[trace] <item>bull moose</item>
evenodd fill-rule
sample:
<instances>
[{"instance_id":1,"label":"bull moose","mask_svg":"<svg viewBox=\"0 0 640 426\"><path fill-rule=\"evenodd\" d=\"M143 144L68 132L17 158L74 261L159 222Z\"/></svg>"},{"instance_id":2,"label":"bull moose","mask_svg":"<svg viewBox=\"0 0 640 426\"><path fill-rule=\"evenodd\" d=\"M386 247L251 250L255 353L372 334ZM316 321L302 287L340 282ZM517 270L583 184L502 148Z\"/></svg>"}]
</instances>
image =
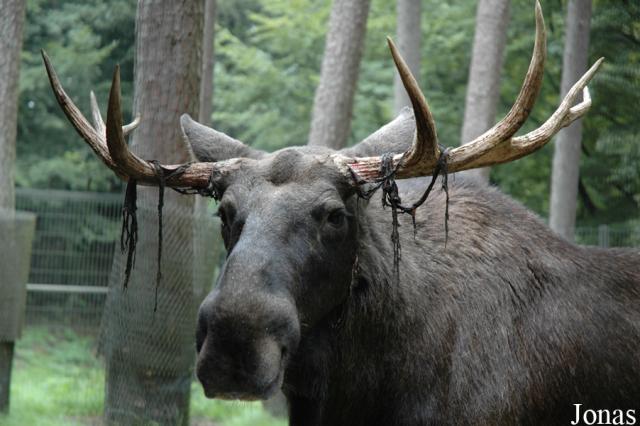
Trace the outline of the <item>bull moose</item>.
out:
<instances>
[{"instance_id":1,"label":"bull moose","mask_svg":"<svg viewBox=\"0 0 640 426\"><path fill-rule=\"evenodd\" d=\"M210 194L218 198L221 230L228 255L216 286L200 307L196 333L197 375L208 398L266 399L281 388L287 398L291 425L570 424L593 412L615 424L634 424L640 403L640 258L638 251L579 247L555 236L539 218L500 192L458 179L446 191L434 191L422 207L402 208L398 217L363 195L366 185L399 186L392 210L398 215L399 199L419 199L426 184L423 177L514 161L542 147L562 128L585 114L592 103L586 86L603 60L598 60L572 88L549 119L536 130L514 137L530 113L542 83L546 38L540 4L536 5L536 39L531 62L519 95L510 111L498 124L468 144L446 151L439 145L433 119L421 90L391 41L389 47L413 106L356 146L338 151L316 147L291 147L267 154L182 116L181 126L198 162L181 165L160 165L142 160L127 149L121 115L118 70L114 74L105 126L96 107L92 126L65 93L45 53L44 59L55 95L72 124L105 164L125 179L158 186L158 169L166 174L163 185Z\"/></svg>"}]
</instances>

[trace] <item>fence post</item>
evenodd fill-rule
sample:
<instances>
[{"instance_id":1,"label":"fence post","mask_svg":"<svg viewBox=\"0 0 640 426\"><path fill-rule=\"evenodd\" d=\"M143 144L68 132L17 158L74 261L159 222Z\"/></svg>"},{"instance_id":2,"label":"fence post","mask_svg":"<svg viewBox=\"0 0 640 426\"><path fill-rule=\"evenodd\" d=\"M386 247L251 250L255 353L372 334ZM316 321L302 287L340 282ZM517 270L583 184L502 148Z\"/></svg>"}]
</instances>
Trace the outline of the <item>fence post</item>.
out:
<instances>
[{"instance_id":1,"label":"fence post","mask_svg":"<svg viewBox=\"0 0 640 426\"><path fill-rule=\"evenodd\" d=\"M3 240L0 246L0 412L8 412L10 401L10 390L12 366L15 342L20 336L22 328L26 303L26 284L28 279L32 242L35 230L35 215L28 213L0 209L0 234Z\"/></svg>"},{"instance_id":2,"label":"fence post","mask_svg":"<svg viewBox=\"0 0 640 426\"><path fill-rule=\"evenodd\" d=\"M598 226L598 245L601 247L608 248L610 245L610 231L608 225L604 224Z\"/></svg>"},{"instance_id":3,"label":"fence post","mask_svg":"<svg viewBox=\"0 0 640 426\"><path fill-rule=\"evenodd\" d=\"M14 350L14 341L8 341L6 342L0 342L0 413L8 412L9 406L9 400L11 379L12 365Z\"/></svg>"}]
</instances>

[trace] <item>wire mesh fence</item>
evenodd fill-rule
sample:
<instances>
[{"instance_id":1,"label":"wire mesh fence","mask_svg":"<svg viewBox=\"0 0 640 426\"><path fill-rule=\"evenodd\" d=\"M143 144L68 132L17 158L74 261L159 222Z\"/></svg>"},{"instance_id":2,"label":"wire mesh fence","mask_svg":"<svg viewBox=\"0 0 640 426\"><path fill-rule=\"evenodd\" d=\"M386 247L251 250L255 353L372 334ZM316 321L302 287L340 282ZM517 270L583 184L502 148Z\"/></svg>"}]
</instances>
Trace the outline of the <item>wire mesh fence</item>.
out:
<instances>
[{"instance_id":1,"label":"wire mesh fence","mask_svg":"<svg viewBox=\"0 0 640 426\"><path fill-rule=\"evenodd\" d=\"M207 210L207 201L170 193L165 194L163 214L163 260L157 258L159 238L157 195L153 190L139 188L138 193L138 210L139 236L135 262L128 288L123 288L125 254L121 253L119 241L121 230L121 195L19 189L17 196L18 209L34 211L38 217L28 285L27 314L28 323L77 328L95 335L100 328L99 350L106 363L105 392L105 424L187 424L191 383L193 378L194 349L193 344L197 307L211 288L221 253L216 220ZM156 287L156 275L159 266L162 271L162 278Z\"/></svg>"},{"instance_id":2,"label":"wire mesh fence","mask_svg":"<svg viewBox=\"0 0 640 426\"><path fill-rule=\"evenodd\" d=\"M28 189L18 189L16 195L16 209L33 212L37 215L36 231L31 258L31 268L28 281L27 309L26 324L62 325L89 328L99 327L118 233L121 198L118 194Z\"/></svg>"},{"instance_id":3,"label":"wire mesh fence","mask_svg":"<svg viewBox=\"0 0 640 426\"><path fill-rule=\"evenodd\" d=\"M163 215L162 261L158 262L158 222L157 199L154 190L138 190L138 214L139 236L135 262L127 289L123 289L124 267L127 255L116 253L103 320L101 340L101 351L106 361L106 383L105 416L108 424L139 424L151 421L160 424L188 424L188 408L195 356L194 341L197 308L211 286L217 260L212 217L204 220L194 216L193 200L174 194L166 194ZM156 283L157 266L162 268L162 281Z\"/></svg>"},{"instance_id":4,"label":"wire mesh fence","mask_svg":"<svg viewBox=\"0 0 640 426\"><path fill-rule=\"evenodd\" d=\"M96 333L100 325L107 296L111 273L120 238L122 198L121 194L31 189L19 188L16 194L16 209L35 213L37 218L35 235L31 257L31 268L28 281L27 309L26 322L31 325L42 324L50 326L67 326ZM198 246L193 249L199 253L208 253L211 263L195 262L194 269L201 282L212 284L214 269L218 264L220 248L216 247L217 239L214 219L200 208L194 226L200 229L199 235L203 237L194 240Z\"/></svg>"},{"instance_id":5,"label":"wire mesh fence","mask_svg":"<svg viewBox=\"0 0 640 426\"><path fill-rule=\"evenodd\" d=\"M613 225L602 224L596 227L580 227L576 228L575 236L577 244L604 247L640 247L640 223L635 224Z\"/></svg>"},{"instance_id":6,"label":"wire mesh fence","mask_svg":"<svg viewBox=\"0 0 640 426\"><path fill-rule=\"evenodd\" d=\"M28 282L27 311L26 324L40 324L70 326L95 330L99 327L107 295L110 277L120 235L122 198L121 194L28 189L21 188L16 193L17 209L33 212L37 215L36 231L31 258L31 270ZM577 227L575 240L580 244L604 247L640 247L640 223L619 225L603 225L591 227ZM211 236L211 238L196 238L194 242L200 246L193 248L200 258L194 261L195 274L201 277L212 273L209 269L220 264L222 249L218 241L213 219L200 208L198 222L194 225L200 236ZM197 260L207 258L207 262ZM203 278L204 282L210 278Z\"/></svg>"}]
</instances>

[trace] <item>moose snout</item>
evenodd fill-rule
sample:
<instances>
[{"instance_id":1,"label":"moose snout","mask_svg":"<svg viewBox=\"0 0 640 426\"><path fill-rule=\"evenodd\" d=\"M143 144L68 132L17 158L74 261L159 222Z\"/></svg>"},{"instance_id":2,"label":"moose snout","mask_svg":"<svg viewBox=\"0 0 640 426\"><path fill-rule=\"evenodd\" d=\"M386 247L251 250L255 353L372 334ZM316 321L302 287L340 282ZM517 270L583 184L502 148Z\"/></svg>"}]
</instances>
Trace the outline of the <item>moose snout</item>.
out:
<instances>
[{"instance_id":1,"label":"moose snout","mask_svg":"<svg viewBox=\"0 0 640 426\"><path fill-rule=\"evenodd\" d=\"M287 362L290 354L296 348L299 338L299 328L294 311L285 301L274 298L266 297L261 300L240 300L236 298L217 295L206 300L200 308L196 336L197 361L196 374L204 389L205 395L210 398L254 400L259 399L267 399L281 387Z\"/></svg>"}]
</instances>

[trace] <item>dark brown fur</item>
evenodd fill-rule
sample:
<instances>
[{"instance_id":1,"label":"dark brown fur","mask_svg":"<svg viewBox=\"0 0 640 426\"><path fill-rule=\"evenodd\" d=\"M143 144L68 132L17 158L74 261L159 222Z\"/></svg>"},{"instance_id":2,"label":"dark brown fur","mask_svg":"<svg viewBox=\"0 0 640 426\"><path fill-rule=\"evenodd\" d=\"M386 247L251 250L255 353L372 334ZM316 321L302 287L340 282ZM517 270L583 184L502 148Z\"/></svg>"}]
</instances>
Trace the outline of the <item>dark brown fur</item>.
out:
<instances>
[{"instance_id":1,"label":"dark brown fur","mask_svg":"<svg viewBox=\"0 0 640 426\"><path fill-rule=\"evenodd\" d=\"M359 199L346 181L324 160L329 151L306 148L292 148L272 154L256 155L254 164L218 185L224 194L221 204L225 214L234 210L223 232L230 253L216 288L201 307L198 334L198 374L209 397L265 398L274 392L273 383L281 384L290 406L291 425L569 424L578 402L589 408L640 409L640 251L634 250L587 248L573 245L556 236L533 214L495 189L480 188L459 179L450 182L450 214L448 243L444 244L444 193L437 189L418 211L415 239L409 216L401 216L400 282L394 283L390 212L381 208L378 196L367 202ZM403 199L415 200L428 182L420 179L400 183ZM345 209L345 222L338 227L331 224L331 213L337 207ZM410 117L399 117L402 127L396 133L409 142ZM372 143L365 143L351 150L372 153ZM213 158L214 154L199 146L200 159ZM351 276L357 258L357 274ZM382 143L379 153L390 148Z\"/></svg>"}]
</instances>

